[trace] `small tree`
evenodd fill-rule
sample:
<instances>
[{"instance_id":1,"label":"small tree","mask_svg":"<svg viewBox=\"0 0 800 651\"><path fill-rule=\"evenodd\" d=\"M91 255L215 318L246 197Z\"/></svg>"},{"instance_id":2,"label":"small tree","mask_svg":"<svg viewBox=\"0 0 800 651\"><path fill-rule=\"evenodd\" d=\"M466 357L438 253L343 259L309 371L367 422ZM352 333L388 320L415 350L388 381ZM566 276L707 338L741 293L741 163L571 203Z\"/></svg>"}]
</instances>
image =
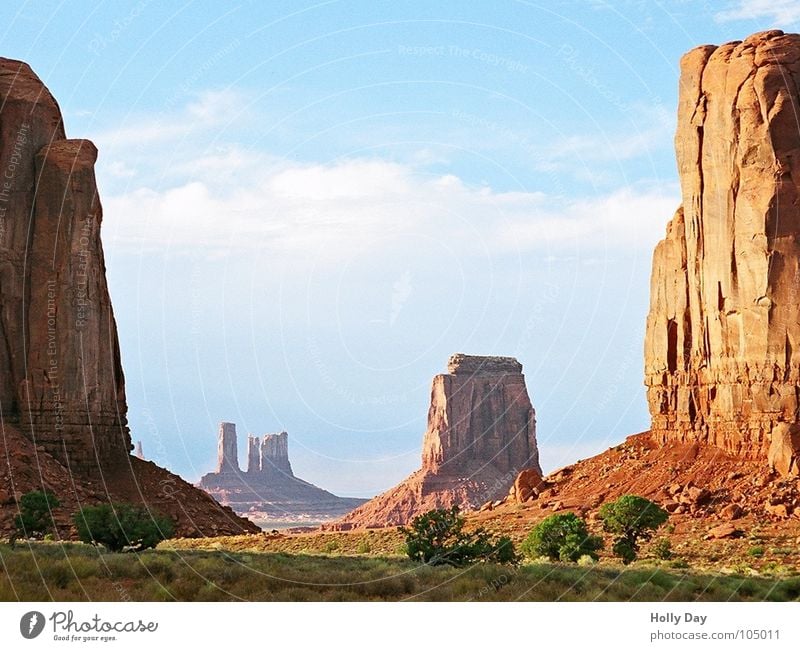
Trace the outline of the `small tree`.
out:
<instances>
[{"instance_id":1,"label":"small tree","mask_svg":"<svg viewBox=\"0 0 800 651\"><path fill-rule=\"evenodd\" d=\"M401 527L400 531L405 535L405 548L409 558L432 565L445 565L460 566L480 560L499 563L516 563L518 559L511 540L504 536L495 541L483 528L468 533L463 530L465 522L456 505L449 509L435 509L415 517L409 528Z\"/></svg>"},{"instance_id":2,"label":"small tree","mask_svg":"<svg viewBox=\"0 0 800 651\"><path fill-rule=\"evenodd\" d=\"M19 500L19 512L14 521L17 536L26 538L43 536L53 527L52 510L60 505L58 498L49 490L33 491L24 494Z\"/></svg>"},{"instance_id":3,"label":"small tree","mask_svg":"<svg viewBox=\"0 0 800 651\"><path fill-rule=\"evenodd\" d=\"M572 512L547 517L533 528L521 546L522 553L529 558L547 557L551 560L558 560L566 562L576 562L583 556L588 556L597 561L597 551L603 548L602 538L589 534L585 521Z\"/></svg>"},{"instance_id":4,"label":"small tree","mask_svg":"<svg viewBox=\"0 0 800 651\"><path fill-rule=\"evenodd\" d=\"M634 495L625 495L612 502L604 504L600 510L599 515L603 522L604 530L614 535L613 548L614 554L621 558L624 564L628 564L637 558L638 553L641 543L650 539L657 529L667 521L668 513L654 503L642 497Z\"/></svg>"},{"instance_id":5,"label":"small tree","mask_svg":"<svg viewBox=\"0 0 800 651\"><path fill-rule=\"evenodd\" d=\"M150 511L144 506L123 503L121 504L104 504L84 507L74 515L74 522L78 531L79 538L85 543L100 544L115 552L122 551L127 548L135 551L154 547L161 541L172 536L174 532L173 520Z\"/></svg>"}]
</instances>

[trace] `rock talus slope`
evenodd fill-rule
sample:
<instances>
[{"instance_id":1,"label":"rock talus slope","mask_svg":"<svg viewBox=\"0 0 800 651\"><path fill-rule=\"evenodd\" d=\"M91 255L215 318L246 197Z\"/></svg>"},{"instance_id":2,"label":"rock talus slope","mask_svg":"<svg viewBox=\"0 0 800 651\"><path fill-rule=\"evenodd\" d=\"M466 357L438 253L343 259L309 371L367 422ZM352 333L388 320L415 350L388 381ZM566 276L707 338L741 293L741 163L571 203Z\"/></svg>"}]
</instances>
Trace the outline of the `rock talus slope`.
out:
<instances>
[{"instance_id":1,"label":"rock talus slope","mask_svg":"<svg viewBox=\"0 0 800 651\"><path fill-rule=\"evenodd\" d=\"M449 358L448 373L435 376L432 385L427 428L423 439L422 468L394 488L378 496L346 516L334 526L341 529L406 524L416 515L431 509L457 505L463 508L473 508L506 495L518 474L528 467L541 476L536 438L535 413L529 398L521 365L516 359L505 357L487 357L456 354Z\"/></svg>"},{"instance_id":2,"label":"rock talus slope","mask_svg":"<svg viewBox=\"0 0 800 651\"><path fill-rule=\"evenodd\" d=\"M0 534L11 531L18 498L29 490L45 488L55 491L64 504L55 516L60 535L70 535L70 507L100 501L123 500L147 503L173 517L180 535L250 531L256 528L168 471L129 455L132 449L118 336L106 279L101 234L102 211L93 170L98 151L90 141L66 139L61 113L55 99L26 63L0 58L0 422L4 455L0 470Z\"/></svg>"},{"instance_id":3,"label":"rock talus slope","mask_svg":"<svg viewBox=\"0 0 800 651\"><path fill-rule=\"evenodd\" d=\"M772 31L756 34L740 42L696 48L682 57L677 130L675 140L683 203L668 226L666 238L658 244L654 255L645 349L645 380L654 438L663 444L668 441L709 443L734 454L754 459L779 459L780 469L797 474L798 383L800 379L800 121L800 35Z\"/></svg>"}]
</instances>

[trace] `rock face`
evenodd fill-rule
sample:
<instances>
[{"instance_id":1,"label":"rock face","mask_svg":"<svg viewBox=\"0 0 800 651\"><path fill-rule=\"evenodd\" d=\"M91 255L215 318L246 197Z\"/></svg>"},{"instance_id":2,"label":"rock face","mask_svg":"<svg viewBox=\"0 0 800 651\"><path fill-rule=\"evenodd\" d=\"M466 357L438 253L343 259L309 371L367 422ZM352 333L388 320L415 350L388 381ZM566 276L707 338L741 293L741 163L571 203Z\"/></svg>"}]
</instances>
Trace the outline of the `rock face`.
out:
<instances>
[{"instance_id":1,"label":"rock face","mask_svg":"<svg viewBox=\"0 0 800 651\"><path fill-rule=\"evenodd\" d=\"M240 472L238 460L238 451L236 429L234 423L222 422L219 427L218 446L218 459L216 472L219 474L236 474Z\"/></svg>"},{"instance_id":2,"label":"rock face","mask_svg":"<svg viewBox=\"0 0 800 651\"><path fill-rule=\"evenodd\" d=\"M457 474L462 470L478 465L489 464L502 473L512 471L517 472L528 466L539 469L538 453L535 437L535 416L527 391L521 365L516 359L508 357L485 357L456 354L448 360L448 373L437 375L433 380L427 430L423 439L422 468L433 473Z\"/></svg>"},{"instance_id":3,"label":"rock face","mask_svg":"<svg viewBox=\"0 0 800 651\"><path fill-rule=\"evenodd\" d=\"M116 325L107 285L100 231L103 214L97 191L94 169L98 149L88 140L67 140L58 103L26 63L0 58L0 418L8 456L0 469L0 492L8 485L15 500L21 489L52 488L64 504L127 498L162 508L167 515L175 516L178 534L191 535L215 531L235 533L253 529L251 524L216 505L212 508L207 497L167 471L132 457L124 381ZM0 532L7 530L15 514L4 506L0 511ZM27 474L26 462L42 469L39 486ZM173 484L181 495L162 500L157 496ZM28 441L36 452L32 460L24 461ZM203 508L206 514L194 521L188 514ZM70 525L65 523L60 535L71 535ZM102 493L90 487L103 486Z\"/></svg>"},{"instance_id":4,"label":"rock face","mask_svg":"<svg viewBox=\"0 0 800 651\"><path fill-rule=\"evenodd\" d=\"M261 459L260 472L269 475L284 475L293 476L293 472L289 461L288 452L288 433L284 431L279 433L265 435L261 444Z\"/></svg>"},{"instance_id":5,"label":"rock face","mask_svg":"<svg viewBox=\"0 0 800 651\"><path fill-rule=\"evenodd\" d=\"M123 461L132 448L127 426L124 384L115 323L105 278L105 266L99 234L102 214L93 171L98 150L87 140L66 140L58 105L26 64L4 59L0 61L0 93L4 98L0 113L0 165L3 175L0 193L0 296L3 308L0 312L0 405L5 421L17 426L63 463L82 473L102 464Z\"/></svg>"},{"instance_id":6,"label":"rock face","mask_svg":"<svg viewBox=\"0 0 800 651\"><path fill-rule=\"evenodd\" d=\"M248 435L248 454L247 473L252 474L260 472L261 466L260 444L258 437L252 435Z\"/></svg>"},{"instance_id":7,"label":"rock face","mask_svg":"<svg viewBox=\"0 0 800 651\"><path fill-rule=\"evenodd\" d=\"M696 48L682 57L676 148L683 203L668 226L666 238L658 244L654 255L645 349L645 379L654 435L658 441L703 441L750 459L781 458L775 467L787 472L798 465L798 438L787 434L786 425L798 422L798 383L800 379L800 162L800 134L797 117L800 106L800 36L771 31L753 35L742 42Z\"/></svg>"},{"instance_id":8,"label":"rock face","mask_svg":"<svg viewBox=\"0 0 800 651\"><path fill-rule=\"evenodd\" d=\"M202 476L199 486L219 501L269 528L281 523L316 524L336 518L364 503L364 499L339 497L312 484L294 476L288 456L288 435L286 431L275 434L267 434L261 439L252 435L248 435L248 463L246 472L240 471L236 454L236 435L235 424L221 422L218 438L219 457L217 471Z\"/></svg>"},{"instance_id":9,"label":"rock face","mask_svg":"<svg viewBox=\"0 0 800 651\"><path fill-rule=\"evenodd\" d=\"M506 496L516 477L527 468L541 478L535 431L535 415L527 390L521 364L515 358L472 356L457 353L448 360L448 373L435 376L432 385L427 428L423 438L422 468L396 487L377 497L343 518L336 526L340 528L372 527L405 524L418 514L431 509L458 505L464 509L477 508L483 504Z\"/></svg>"}]
</instances>

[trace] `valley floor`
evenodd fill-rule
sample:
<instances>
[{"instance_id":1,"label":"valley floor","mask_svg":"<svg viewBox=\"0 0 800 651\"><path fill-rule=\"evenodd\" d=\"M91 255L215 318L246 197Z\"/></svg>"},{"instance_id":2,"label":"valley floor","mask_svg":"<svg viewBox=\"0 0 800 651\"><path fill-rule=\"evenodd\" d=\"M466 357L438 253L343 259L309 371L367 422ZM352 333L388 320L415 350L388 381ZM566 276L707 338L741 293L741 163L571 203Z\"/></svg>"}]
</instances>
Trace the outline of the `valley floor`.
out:
<instances>
[{"instance_id":1,"label":"valley floor","mask_svg":"<svg viewBox=\"0 0 800 651\"><path fill-rule=\"evenodd\" d=\"M479 564L466 568L428 567L378 549L400 542L396 530L373 533L375 548L366 551L365 536L353 537L354 544L361 544L362 553L344 551L340 543L333 549L334 537L327 540L330 552L298 552L232 551L230 542L203 541L218 549L185 549L180 541L163 543L161 549L135 554L113 554L79 543L19 543L15 549L0 543L0 601L204 601L229 600L278 601L754 601L787 601L800 599L800 574L789 570L758 575L712 573L689 570L676 563L641 560L629 568L607 560L589 567L546 563L528 564L516 567ZM250 536L251 542L262 536Z\"/></svg>"}]
</instances>

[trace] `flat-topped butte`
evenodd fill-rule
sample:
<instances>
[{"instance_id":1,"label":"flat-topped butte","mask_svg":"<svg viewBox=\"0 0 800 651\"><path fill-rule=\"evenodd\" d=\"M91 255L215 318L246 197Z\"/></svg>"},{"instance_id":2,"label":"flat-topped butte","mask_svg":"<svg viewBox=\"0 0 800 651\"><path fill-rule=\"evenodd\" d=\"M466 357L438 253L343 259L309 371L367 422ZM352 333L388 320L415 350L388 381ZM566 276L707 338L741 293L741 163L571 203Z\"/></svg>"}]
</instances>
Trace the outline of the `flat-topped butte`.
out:
<instances>
[{"instance_id":1,"label":"flat-topped butte","mask_svg":"<svg viewBox=\"0 0 800 651\"><path fill-rule=\"evenodd\" d=\"M520 374L522 371L522 365L515 357L499 356L487 356L469 355L461 353L457 353L450 356L448 360L447 368L449 374L490 374L511 373Z\"/></svg>"}]
</instances>

